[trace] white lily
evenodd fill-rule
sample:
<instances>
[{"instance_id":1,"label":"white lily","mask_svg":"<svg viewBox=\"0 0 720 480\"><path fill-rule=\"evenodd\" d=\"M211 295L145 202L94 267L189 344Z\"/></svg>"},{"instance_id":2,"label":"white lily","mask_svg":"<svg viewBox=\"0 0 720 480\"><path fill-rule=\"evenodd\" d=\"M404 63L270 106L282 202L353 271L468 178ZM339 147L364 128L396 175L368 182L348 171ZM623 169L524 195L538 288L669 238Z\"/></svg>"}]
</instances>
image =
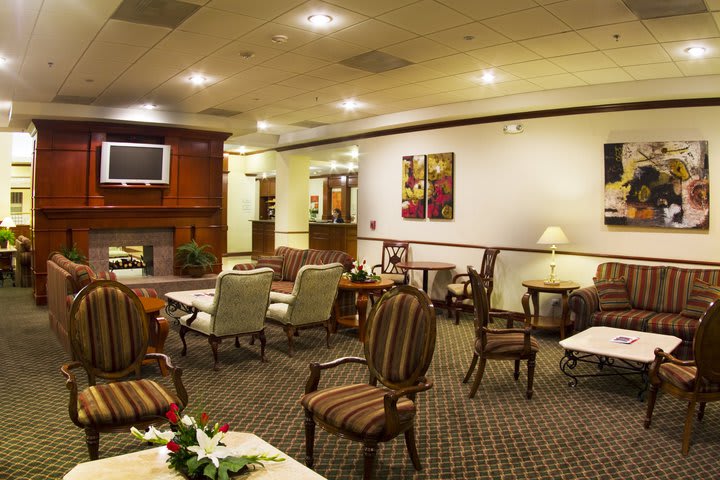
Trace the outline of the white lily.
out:
<instances>
[{"instance_id":1,"label":"white lily","mask_svg":"<svg viewBox=\"0 0 720 480\"><path fill-rule=\"evenodd\" d=\"M137 438L144 441L156 443L166 444L173 439L175 435L174 432L170 431L165 432L157 430L154 426L150 426L148 430L144 433L140 431L135 427L131 427L131 433Z\"/></svg>"},{"instance_id":2,"label":"white lily","mask_svg":"<svg viewBox=\"0 0 720 480\"><path fill-rule=\"evenodd\" d=\"M219 468L219 460L231 455L232 451L228 447L217 445L225 435L220 431L211 438L201 429L196 429L196 438L198 442L198 446L189 446L187 449L198 455L198 462L204 458L208 458L212 461L216 468Z\"/></svg>"}]
</instances>

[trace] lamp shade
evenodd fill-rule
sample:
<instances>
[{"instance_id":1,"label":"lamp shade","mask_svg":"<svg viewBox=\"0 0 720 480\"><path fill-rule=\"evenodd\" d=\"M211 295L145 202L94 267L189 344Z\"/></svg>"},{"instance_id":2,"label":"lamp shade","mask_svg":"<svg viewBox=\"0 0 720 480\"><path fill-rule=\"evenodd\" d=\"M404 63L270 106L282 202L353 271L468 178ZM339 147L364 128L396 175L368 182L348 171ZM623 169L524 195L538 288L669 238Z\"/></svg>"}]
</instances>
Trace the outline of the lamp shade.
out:
<instances>
[{"instance_id":1,"label":"lamp shade","mask_svg":"<svg viewBox=\"0 0 720 480\"><path fill-rule=\"evenodd\" d=\"M554 245L561 244L565 244L569 243L568 238L559 226L550 226L546 228L546 229L536 243L539 244Z\"/></svg>"},{"instance_id":2,"label":"lamp shade","mask_svg":"<svg viewBox=\"0 0 720 480\"><path fill-rule=\"evenodd\" d=\"M8 216L4 218L0 224L0 227L11 228L16 227L16 225L12 218Z\"/></svg>"}]
</instances>

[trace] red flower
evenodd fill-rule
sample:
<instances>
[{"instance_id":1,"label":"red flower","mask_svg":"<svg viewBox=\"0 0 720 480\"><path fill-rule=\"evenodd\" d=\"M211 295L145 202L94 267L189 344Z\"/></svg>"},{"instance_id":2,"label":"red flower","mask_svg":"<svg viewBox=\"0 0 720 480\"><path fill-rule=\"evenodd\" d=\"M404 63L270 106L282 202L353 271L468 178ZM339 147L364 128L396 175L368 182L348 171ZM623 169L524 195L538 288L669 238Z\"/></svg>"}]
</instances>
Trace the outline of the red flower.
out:
<instances>
[{"instance_id":1,"label":"red flower","mask_svg":"<svg viewBox=\"0 0 720 480\"><path fill-rule=\"evenodd\" d=\"M358 265L357 269L358 271L362 271L363 269L363 265L361 264L362 265Z\"/></svg>"},{"instance_id":2,"label":"red flower","mask_svg":"<svg viewBox=\"0 0 720 480\"><path fill-rule=\"evenodd\" d=\"M225 423L224 425L219 428L219 431L223 433L227 433L229 429L229 424Z\"/></svg>"},{"instance_id":3,"label":"red flower","mask_svg":"<svg viewBox=\"0 0 720 480\"><path fill-rule=\"evenodd\" d=\"M165 416L167 417L172 424L176 424L178 421L178 417L176 413L173 411L171 410L167 412Z\"/></svg>"},{"instance_id":4,"label":"red flower","mask_svg":"<svg viewBox=\"0 0 720 480\"><path fill-rule=\"evenodd\" d=\"M171 411L176 412L176 413L179 412L179 408L175 403L171 403L170 407Z\"/></svg>"},{"instance_id":5,"label":"red flower","mask_svg":"<svg viewBox=\"0 0 720 480\"><path fill-rule=\"evenodd\" d=\"M204 426L206 425L209 419L209 416L204 412L201 414L200 423L203 427Z\"/></svg>"},{"instance_id":6,"label":"red flower","mask_svg":"<svg viewBox=\"0 0 720 480\"><path fill-rule=\"evenodd\" d=\"M182 448L178 444L172 441L169 441L166 445L168 449L172 452L177 452Z\"/></svg>"}]
</instances>

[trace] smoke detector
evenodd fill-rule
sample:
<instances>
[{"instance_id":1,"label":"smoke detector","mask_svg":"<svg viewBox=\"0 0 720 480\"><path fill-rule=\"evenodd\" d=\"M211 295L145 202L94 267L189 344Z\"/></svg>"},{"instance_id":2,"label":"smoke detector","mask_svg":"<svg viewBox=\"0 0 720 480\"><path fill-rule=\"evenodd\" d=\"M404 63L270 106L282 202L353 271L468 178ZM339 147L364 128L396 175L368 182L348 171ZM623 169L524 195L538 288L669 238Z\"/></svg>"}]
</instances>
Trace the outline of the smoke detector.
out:
<instances>
[{"instance_id":1,"label":"smoke detector","mask_svg":"<svg viewBox=\"0 0 720 480\"><path fill-rule=\"evenodd\" d=\"M275 35L271 37L271 41L274 43L279 44L283 44L287 42L289 38L285 35L278 34L280 35Z\"/></svg>"},{"instance_id":2,"label":"smoke detector","mask_svg":"<svg viewBox=\"0 0 720 480\"><path fill-rule=\"evenodd\" d=\"M240 54L240 56L243 60L247 60L251 59L256 55L252 52L244 52Z\"/></svg>"}]
</instances>

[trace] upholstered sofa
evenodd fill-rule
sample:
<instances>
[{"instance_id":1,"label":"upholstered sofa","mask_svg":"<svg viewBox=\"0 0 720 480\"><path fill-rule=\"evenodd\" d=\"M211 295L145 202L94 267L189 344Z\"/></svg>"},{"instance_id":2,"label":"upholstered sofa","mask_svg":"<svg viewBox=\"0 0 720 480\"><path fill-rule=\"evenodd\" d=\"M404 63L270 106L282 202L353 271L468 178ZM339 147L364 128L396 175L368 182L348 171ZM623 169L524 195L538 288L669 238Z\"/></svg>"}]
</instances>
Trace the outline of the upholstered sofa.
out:
<instances>
[{"instance_id":1,"label":"upholstered sofa","mask_svg":"<svg viewBox=\"0 0 720 480\"><path fill-rule=\"evenodd\" d=\"M16 254L15 255L15 276L16 284L20 287L32 287L32 273L31 269L32 255L32 247L31 240L23 235L18 235L15 241Z\"/></svg>"},{"instance_id":2,"label":"upholstered sofa","mask_svg":"<svg viewBox=\"0 0 720 480\"><path fill-rule=\"evenodd\" d=\"M308 265L324 265L337 262L343 265L344 271L348 271L352 268L353 258L345 252L333 250L299 249L285 246L276 247L274 256L259 257L257 264L245 263L234 265L233 270L246 270L263 267L273 268L274 274L271 291L286 294L292 294L295 280L301 267ZM338 291L337 302L340 316L351 315L356 313L354 292L348 291Z\"/></svg>"},{"instance_id":3,"label":"upholstered sofa","mask_svg":"<svg viewBox=\"0 0 720 480\"><path fill-rule=\"evenodd\" d=\"M50 327L57 337L61 345L72 358L73 355L68 334L68 325L70 309L75 295L85 286L97 279L117 280L115 274L111 272L94 272L90 266L73 262L58 252L51 252L47 261L47 298ZM149 288L145 289L132 289L137 296L157 297L157 293L154 289ZM165 331L165 337L167 336L167 328L159 328ZM167 323L166 319L161 319L161 323ZM164 343L165 338L160 339Z\"/></svg>"},{"instance_id":4,"label":"upholstered sofa","mask_svg":"<svg viewBox=\"0 0 720 480\"><path fill-rule=\"evenodd\" d=\"M594 285L576 290L569 296L569 308L575 323L575 330L579 331L594 326L605 326L672 335L682 338L682 343L673 353L680 358L689 360L692 356L692 341L701 315L714 299L720 297L720 270L682 268L670 266L657 266L637 265L614 262L609 262L598 265Z\"/></svg>"}]
</instances>

